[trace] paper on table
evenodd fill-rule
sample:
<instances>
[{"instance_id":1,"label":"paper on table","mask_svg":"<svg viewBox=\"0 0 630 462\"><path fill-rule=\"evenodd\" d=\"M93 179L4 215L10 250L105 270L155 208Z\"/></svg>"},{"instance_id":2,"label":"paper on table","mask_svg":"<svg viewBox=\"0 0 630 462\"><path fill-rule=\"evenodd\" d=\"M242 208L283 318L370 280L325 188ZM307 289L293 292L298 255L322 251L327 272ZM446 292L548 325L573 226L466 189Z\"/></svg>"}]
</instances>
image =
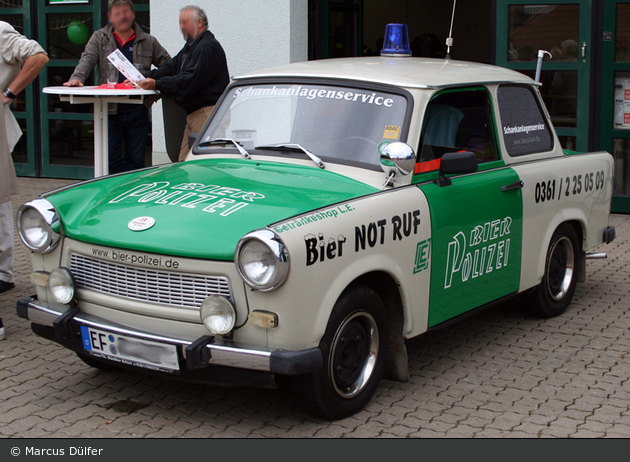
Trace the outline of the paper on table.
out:
<instances>
[{"instance_id":1,"label":"paper on table","mask_svg":"<svg viewBox=\"0 0 630 462\"><path fill-rule=\"evenodd\" d=\"M109 55L107 57L112 64L128 79L132 82L136 83L140 81L145 80L145 78L128 59L124 56L120 50L116 50Z\"/></svg>"}]
</instances>

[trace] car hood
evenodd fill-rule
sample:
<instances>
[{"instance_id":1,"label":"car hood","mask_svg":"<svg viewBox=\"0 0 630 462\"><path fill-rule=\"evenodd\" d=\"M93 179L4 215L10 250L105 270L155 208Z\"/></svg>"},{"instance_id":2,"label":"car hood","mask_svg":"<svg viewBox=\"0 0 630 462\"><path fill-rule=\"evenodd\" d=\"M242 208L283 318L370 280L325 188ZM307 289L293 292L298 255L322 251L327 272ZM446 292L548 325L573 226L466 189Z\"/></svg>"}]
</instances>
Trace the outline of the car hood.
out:
<instances>
[{"instance_id":1,"label":"car hood","mask_svg":"<svg viewBox=\"0 0 630 462\"><path fill-rule=\"evenodd\" d=\"M242 236L249 232L309 211L329 206L378 191L372 187L344 176L314 167L263 161L232 159L205 159L91 181L53 194L46 198L57 208L66 236L84 242L113 247L186 257L232 261L237 243ZM130 229L132 219L137 227L146 229L135 231Z\"/></svg>"}]
</instances>

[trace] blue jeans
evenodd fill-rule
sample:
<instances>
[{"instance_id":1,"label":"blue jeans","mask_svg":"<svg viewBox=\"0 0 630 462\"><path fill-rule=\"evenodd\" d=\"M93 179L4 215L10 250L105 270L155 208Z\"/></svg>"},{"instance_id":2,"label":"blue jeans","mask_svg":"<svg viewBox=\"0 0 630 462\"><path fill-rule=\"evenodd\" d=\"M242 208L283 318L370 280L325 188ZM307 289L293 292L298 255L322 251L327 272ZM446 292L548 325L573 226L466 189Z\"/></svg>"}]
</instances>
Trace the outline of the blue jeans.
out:
<instances>
[{"instance_id":1,"label":"blue jeans","mask_svg":"<svg viewBox=\"0 0 630 462\"><path fill-rule=\"evenodd\" d=\"M142 168L145 166L145 154L150 124L147 108L142 104L118 104L118 114L110 114L108 118L109 162L109 173L114 174ZM123 142L124 144L124 155L123 152Z\"/></svg>"}]
</instances>

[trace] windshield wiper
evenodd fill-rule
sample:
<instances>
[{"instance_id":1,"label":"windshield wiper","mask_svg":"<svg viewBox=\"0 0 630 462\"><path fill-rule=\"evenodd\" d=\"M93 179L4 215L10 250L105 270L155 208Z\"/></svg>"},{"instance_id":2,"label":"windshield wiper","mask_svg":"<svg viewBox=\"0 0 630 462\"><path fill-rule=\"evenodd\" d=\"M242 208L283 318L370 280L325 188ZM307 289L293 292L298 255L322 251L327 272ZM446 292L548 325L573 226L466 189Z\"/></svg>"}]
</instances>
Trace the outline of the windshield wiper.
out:
<instances>
[{"instance_id":1,"label":"windshield wiper","mask_svg":"<svg viewBox=\"0 0 630 462\"><path fill-rule=\"evenodd\" d=\"M302 152L306 154L319 168L324 169L325 165L321 159L300 145L298 144L279 144L275 145L270 145L258 146L253 149L268 150L290 151L293 152Z\"/></svg>"},{"instance_id":2,"label":"windshield wiper","mask_svg":"<svg viewBox=\"0 0 630 462\"><path fill-rule=\"evenodd\" d=\"M238 142L232 139L226 138L216 138L218 139L204 141L199 143L198 147L206 147L214 145L218 145L233 144L238 150L245 159L249 159L250 155Z\"/></svg>"}]
</instances>

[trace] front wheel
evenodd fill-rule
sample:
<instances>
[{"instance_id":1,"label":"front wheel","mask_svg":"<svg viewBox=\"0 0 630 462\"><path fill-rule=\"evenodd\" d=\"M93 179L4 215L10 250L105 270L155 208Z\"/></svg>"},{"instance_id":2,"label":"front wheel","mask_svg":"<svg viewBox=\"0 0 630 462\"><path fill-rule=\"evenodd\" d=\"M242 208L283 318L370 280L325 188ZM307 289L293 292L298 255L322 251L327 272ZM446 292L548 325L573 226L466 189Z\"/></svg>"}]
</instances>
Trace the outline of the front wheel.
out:
<instances>
[{"instance_id":1,"label":"front wheel","mask_svg":"<svg viewBox=\"0 0 630 462\"><path fill-rule=\"evenodd\" d=\"M557 228L550 242L545 263L545 272L541 282L525 299L528 310L534 315L549 318L562 314L568 307L573 297L577 283L579 246L577 234L573 226L565 223Z\"/></svg>"},{"instance_id":2,"label":"front wheel","mask_svg":"<svg viewBox=\"0 0 630 462\"><path fill-rule=\"evenodd\" d=\"M293 390L307 411L317 416L328 419L340 419L351 415L363 409L373 395L383 374L385 358L384 353L388 336L388 328L384 305L376 293L366 286L356 285L346 290L335 304L324 335L320 343L323 357L323 364L320 371L292 378Z\"/></svg>"}]
</instances>

